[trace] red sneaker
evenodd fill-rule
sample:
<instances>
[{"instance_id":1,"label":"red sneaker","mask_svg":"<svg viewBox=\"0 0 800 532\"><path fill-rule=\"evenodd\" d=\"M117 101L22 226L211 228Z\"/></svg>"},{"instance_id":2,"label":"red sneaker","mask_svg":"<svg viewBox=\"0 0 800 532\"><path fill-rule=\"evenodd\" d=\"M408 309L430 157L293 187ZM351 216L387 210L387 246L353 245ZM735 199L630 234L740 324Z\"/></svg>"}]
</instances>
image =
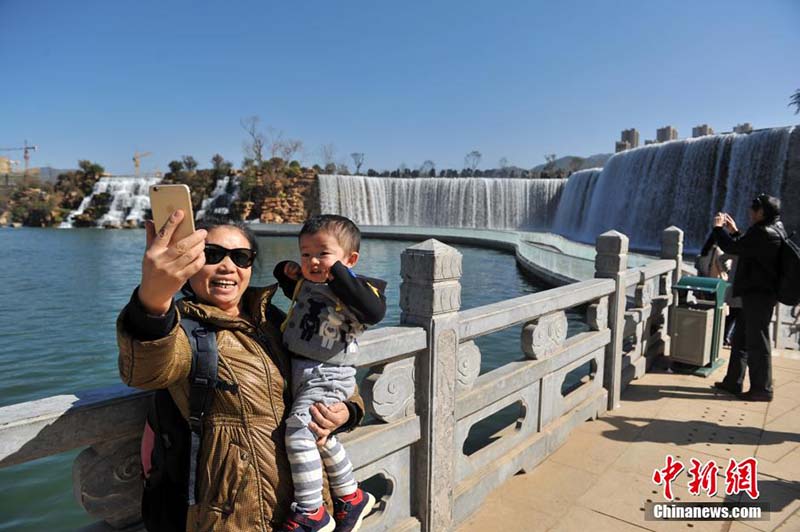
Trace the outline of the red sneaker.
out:
<instances>
[{"instance_id":1,"label":"red sneaker","mask_svg":"<svg viewBox=\"0 0 800 532\"><path fill-rule=\"evenodd\" d=\"M335 532L356 532L360 527L364 518L369 514L376 502L375 497L359 488L356 492L342 499L334 498L334 515L336 522Z\"/></svg>"},{"instance_id":2,"label":"red sneaker","mask_svg":"<svg viewBox=\"0 0 800 532\"><path fill-rule=\"evenodd\" d=\"M293 508L291 513L287 516L283 524L279 529L280 532L333 532L336 524L323 506L322 506L312 513L303 513Z\"/></svg>"}]
</instances>

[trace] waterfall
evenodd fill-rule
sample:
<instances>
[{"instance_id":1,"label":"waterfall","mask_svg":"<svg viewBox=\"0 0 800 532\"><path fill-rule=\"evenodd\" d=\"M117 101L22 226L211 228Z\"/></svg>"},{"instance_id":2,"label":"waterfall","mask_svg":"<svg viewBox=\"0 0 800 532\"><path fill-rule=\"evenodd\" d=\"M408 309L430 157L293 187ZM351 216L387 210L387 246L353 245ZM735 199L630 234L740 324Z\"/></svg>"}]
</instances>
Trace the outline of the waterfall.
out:
<instances>
[{"instance_id":1,"label":"waterfall","mask_svg":"<svg viewBox=\"0 0 800 532\"><path fill-rule=\"evenodd\" d=\"M579 170L569 177L561 196L552 229L556 232L568 236L578 235L582 229L587 209L590 204L593 192L602 169L598 168Z\"/></svg>"},{"instance_id":2,"label":"waterfall","mask_svg":"<svg viewBox=\"0 0 800 532\"><path fill-rule=\"evenodd\" d=\"M195 219L200 221L208 215L227 216L230 210L230 206L237 196L239 185L238 181L235 177L225 176L218 179L210 197L203 199L201 207L196 214Z\"/></svg>"},{"instance_id":3,"label":"waterfall","mask_svg":"<svg viewBox=\"0 0 800 532\"><path fill-rule=\"evenodd\" d=\"M542 229L551 226L566 179L446 178L382 178L358 176L319 175L321 212L343 214L357 223L369 225L450 226L480 228L519 228Z\"/></svg>"},{"instance_id":4,"label":"waterfall","mask_svg":"<svg viewBox=\"0 0 800 532\"><path fill-rule=\"evenodd\" d=\"M139 225L144 220L144 211L150 208L149 193L149 187L160 182L162 178L152 177L101 177L95 184L90 195L84 198L78 208L69 215L66 221L62 222L61 228L71 228L75 217L84 213L91 203L93 196L103 193L109 193L112 197L108 212L96 221L98 227L108 226Z\"/></svg>"},{"instance_id":5,"label":"waterfall","mask_svg":"<svg viewBox=\"0 0 800 532\"><path fill-rule=\"evenodd\" d=\"M709 233L714 213L721 210L730 213L743 231L748 225L748 207L753 197L761 192L780 197L786 168L790 138L794 127L761 130L748 134L729 134L680 140L646 146L618 153L611 157L600 172L588 170L573 174L566 185L553 228L557 233L586 242L593 242L598 234L613 228L629 236L632 246L643 248L658 248L662 229L674 224L685 231L685 249L697 250Z\"/></svg>"},{"instance_id":6,"label":"waterfall","mask_svg":"<svg viewBox=\"0 0 800 532\"><path fill-rule=\"evenodd\" d=\"M734 133L679 140L645 146L617 153L608 160L602 169L582 170L563 180L476 178L376 178L357 176L319 175L321 211L345 215L358 223L378 225L451 226L479 228L512 228L549 230L592 244L600 233L613 229L629 235L631 246L642 249L659 249L663 229L674 224L684 231L685 250L698 250L709 233L714 214L719 211L729 212L743 231L749 224L748 207L756 194L765 193L784 198L784 220L791 229L800 229L800 216L794 213L791 200L800 196L800 131L792 126L760 130L747 134Z\"/></svg>"}]
</instances>

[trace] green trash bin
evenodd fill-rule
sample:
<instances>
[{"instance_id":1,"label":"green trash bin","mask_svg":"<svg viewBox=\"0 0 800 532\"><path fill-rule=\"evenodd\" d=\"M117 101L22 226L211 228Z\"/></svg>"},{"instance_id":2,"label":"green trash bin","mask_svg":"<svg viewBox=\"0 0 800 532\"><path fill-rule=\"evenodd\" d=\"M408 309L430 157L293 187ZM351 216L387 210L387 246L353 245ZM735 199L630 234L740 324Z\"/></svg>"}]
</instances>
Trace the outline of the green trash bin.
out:
<instances>
[{"instance_id":1,"label":"green trash bin","mask_svg":"<svg viewBox=\"0 0 800 532\"><path fill-rule=\"evenodd\" d=\"M722 346L723 320L725 313L725 299L728 283L722 279L704 277L684 276L673 287L675 301L671 318L671 342L670 357L673 363L673 369L692 372L700 375L707 376L725 362L718 357Z\"/></svg>"}]
</instances>

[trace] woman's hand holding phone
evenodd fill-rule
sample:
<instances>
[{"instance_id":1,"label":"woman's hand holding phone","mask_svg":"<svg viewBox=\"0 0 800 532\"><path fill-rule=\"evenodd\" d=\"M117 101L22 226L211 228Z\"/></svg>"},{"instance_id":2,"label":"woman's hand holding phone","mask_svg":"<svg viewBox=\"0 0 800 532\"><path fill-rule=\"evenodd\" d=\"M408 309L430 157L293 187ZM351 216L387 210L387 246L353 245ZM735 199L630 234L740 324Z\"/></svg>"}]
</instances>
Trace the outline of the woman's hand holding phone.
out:
<instances>
[{"instance_id":1,"label":"woman's hand holding phone","mask_svg":"<svg viewBox=\"0 0 800 532\"><path fill-rule=\"evenodd\" d=\"M142 264L142 277L138 295L140 301L149 314L164 315L169 309L173 297L189 279L205 265L204 247L207 230L197 230L179 241L173 241L175 231L185 216L183 210L176 210L157 233L154 223L149 220L146 224L146 234L147 242Z\"/></svg>"}]
</instances>

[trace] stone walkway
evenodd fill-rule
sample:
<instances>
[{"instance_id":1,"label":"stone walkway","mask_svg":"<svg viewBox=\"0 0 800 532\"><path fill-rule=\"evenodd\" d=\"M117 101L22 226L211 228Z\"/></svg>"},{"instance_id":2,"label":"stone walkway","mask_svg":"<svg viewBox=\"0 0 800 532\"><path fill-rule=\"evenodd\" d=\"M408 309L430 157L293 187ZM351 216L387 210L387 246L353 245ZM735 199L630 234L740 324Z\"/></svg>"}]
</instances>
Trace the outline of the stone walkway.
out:
<instances>
[{"instance_id":1,"label":"stone walkway","mask_svg":"<svg viewBox=\"0 0 800 532\"><path fill-rule=\"evenodd\" d=\"M709 386L724 375L724 367L708 378L674 374L658 368L631 384L623 394L622 407L595 421L586 422L571 435L565 444L530 473L516 475L489 496L479 511L459 528L459 532L558 530L563 531L618 531L653 530L744 531L763 530L800 531L800 352L787 350L773 352L773 369L775 400L770 403L743 402L727 394L714 392ZM693 496L688 493L689 477L685 469L672 484L676 500L697 502L750 500L747 495L725 497L724 470L730 458L738 460L753 456L758 457L759 502L770 503L769 520L740 522L684 521L645 521L643 507L646 501L664 501L663 487L655 485L651 478L655 469L664 468L667 455L671 455L689 468L691 457L705 463L713 458L720 467L717 497Z\"/></svg>"}]
</instances>

